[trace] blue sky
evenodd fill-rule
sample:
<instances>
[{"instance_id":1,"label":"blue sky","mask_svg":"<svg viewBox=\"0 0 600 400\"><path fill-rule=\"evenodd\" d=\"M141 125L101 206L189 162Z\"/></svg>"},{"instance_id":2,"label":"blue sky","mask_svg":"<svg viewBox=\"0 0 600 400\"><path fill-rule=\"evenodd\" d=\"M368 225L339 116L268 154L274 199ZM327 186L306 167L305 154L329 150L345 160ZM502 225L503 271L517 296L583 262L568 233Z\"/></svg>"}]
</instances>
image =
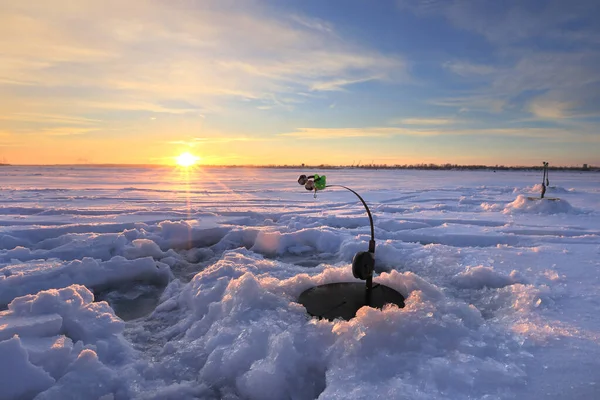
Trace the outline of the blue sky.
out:
<instances>
[{"instance_id":1,"label":"blue sky","mask_svg":"<svg viewBox=\"0 0 600 400\"><path fill-rule=\"evenodd\" d=\"M0 160L15 163L129 162L134 163L167 162L183 151L195 152L206 163L243 164L300 163L419 163L538 164L545 159L556 165L600 164L600 9L599 1L455 1L451 0L343 1L190 1L90 1L16 2L0 0Z\"/></svg>"}]
</instances>

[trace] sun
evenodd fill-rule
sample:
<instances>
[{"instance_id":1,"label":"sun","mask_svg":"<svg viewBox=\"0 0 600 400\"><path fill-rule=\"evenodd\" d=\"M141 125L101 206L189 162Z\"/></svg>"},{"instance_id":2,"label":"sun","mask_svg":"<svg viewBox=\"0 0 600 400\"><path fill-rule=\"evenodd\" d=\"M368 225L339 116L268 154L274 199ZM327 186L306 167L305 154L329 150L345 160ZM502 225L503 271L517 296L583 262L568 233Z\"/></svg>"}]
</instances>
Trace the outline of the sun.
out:
<instances>
[{"instance_id":1,"label":"sun","mask_svg":"<svg viewBox=\"0 0 600 400\"><path fill-rule=\"evenodd\" d=\"M200 158L188 152L185 152L176 157L176 165L186 168L192 167L199 162Z\"/></svg>"}]
</instances>

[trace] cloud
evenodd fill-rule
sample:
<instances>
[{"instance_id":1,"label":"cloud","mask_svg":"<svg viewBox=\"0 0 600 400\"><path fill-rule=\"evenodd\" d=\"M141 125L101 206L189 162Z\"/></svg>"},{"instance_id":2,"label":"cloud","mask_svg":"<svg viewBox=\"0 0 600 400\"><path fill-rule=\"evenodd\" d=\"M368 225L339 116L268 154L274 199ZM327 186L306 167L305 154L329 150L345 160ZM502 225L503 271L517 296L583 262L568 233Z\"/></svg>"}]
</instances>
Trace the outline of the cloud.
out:
<instances>
[{"instance_id":1,"label":"cloud","mask_svg":"<svg viewBox=\"0 0 600 400\"><path fill-rule=\"evenodd\" d=\"M220 143L243 142L253 142L264 141L268 138L260 137L245 137L223 136L214 137L196 137L189 140L177 140L167 142L170 144L178 145L182 145L190 147L212 143Z\"/></svg>"},{"instance_id":2,"label":"cloud","mask_svg":"<svg viewBox=\"0 0 600 400\"><path fill-rule=\"evenodd\" d=\"M65 136L82 135L99 131L99 128L68 126L45 126L38 128L22 128L12 129L8 131L9 135L15 138L15 142L26 141L24 142L31 141L32 136L39 138L43 136Z\"/></svg>"},{"instance_id":3,"label":"cloud","mask_svg":"<svg viewBox=\"0 0 600 400\"><path fill-rule=\"evenodd\" d=\"M223 136L218 137L197 137L193 139L195 142L206 143L210 142L211 143L220 143L239 142L262 141L266 140L265 138L255 137L239 137Z\"/></svg>"},{"instance_id":4,"label":"cloud","mask_svg":"<svg viewBox=\"0 0 600 400\"><path fill-rule=\"evenodd\" d=\"M462 94L456 94L449 98L435 99L429 103L483 111L509 111L527 113L550 120L564 119L567 108L574 108L570 114L580 114L600 111L600 99L598 95L600 84L600 52L597 45L600 41L600 31L593 16L600 14L600 2L593 0L583 0L574 2L526 0L509 0L498 2L488 0L476 1L452 0L398 0L399 7L433 23L434 18L442 18L458 29L485 38L490 46L489 51L478 51L476 55L481 59L481 54L494 61L493 65L476 62L467 58L441 61L442 67L463 78ZM553 103L541 104L534 98L551 93Z\"/></svg>"},{"instance_id":5,"label":"cloud","mask_svg":"<svg viewBox=\"0 0 600 400\"><path fill-rule=\"evenodd\" d=\"M409 10L422 17L440 16L446 19L457 28L479 34L492 43L503 45L531 43L534 39L552 36L554 40L559 39L565 44L580 40L583 33L588 33L586 39L595 38L592 43L598 39L599 31L588 29L596 22L592 16L600 14L600 4L595 0L582 0L571 2L567 2L559 0L541 1L535 0L505 0L500 2L492 0L471 1L465 0L398 0L399 7L404 10Z\"/></svg>"},{"instance_id":6,"label":"cloud","mask_svg":"<svg viewBox=\"0 0 600 400\"><path fill-rule=\"evenodd\" d=\"M383 137L389 137L401 134L408 134L407 130L401 128L381 127L368 127L366 128L299 128L293 132L281 133L279 136L308 139L338 139L342 138Z\"/></svg>"},{"instance_id":7,"label":"cloud","mask_svg":"<svg viewBox=\"0 0 600 400\"><path fill-rule=\"evenodd\" d=\"M23 142L30 142L32 137L51 136L61 136L82 135L97 131L103 128L104 124L101 120L83 117L57 114L30 113L24 112L15 112L0 115L0 125L4 130L4 135L8 137L12 137L16 143Z\"/></svg>"},{"instance_id":8,"label":"cloud","mask_svg":"<svg viewBox=\"0 0 600 400\"><path fill-rule=\"evenodd\" d=\"M347 86L359 83L366 82L379 79L376 77L364 77L366 78L354 79L335 79L327 81L315 82L310 88L310 90L317 91L340 91L344 90Z\"/></svg>"},{"instance_id":9,"label":"cloud","mask_svg":"<svg viewBox=\"0 0 600 400\"><path fill-rule=\"evenodd\" d=\"M101 3L87 0L76 3L64 0L56 0L51 7L27 2L8 4L0 18L0 48L4 57L0 69L0 78L4 83L56 88L71 87L97 88L140 98L144 96L151 103L160 103L173 98L193 104L219 103L219 97L267 99L274 94L292 94L304 90L338 90L347 85L368 80L393 80L401 76L405 64L395 56L389 56L352 44L333 34L333 26L324 21L296 15L283 19L256 3L248 3L243 7L227 7L216 1L190 3L180 0L169 3L134 0L124 3L112 0ZM98 96L94 100L103 101L105 96Z\"/></svg>"},{"instance_id":10,"label":"cloud","mask_svg":"<svg viewBox=\"0 0 600 400\"><path fill-rule=\"evenodd\" d=\"M497 112L504 110L511 104L518 107L524 112L530 112L537 116L543 116L547 119L561 119L565 117L564 111L572 108L572 114L580 114L586 111L600 111L600 98L597 93L600 82L600 71L597 67L600 62L600 52L533 52L519 56L513 65L498 68L486 75L486 81L478 83L478 88L473 90L465 96L452 99L439 99L436 104L477 109L487 108L492 111ZM473 77L475 82L480 78Z\"/></svg>"},{"instance_id":11,"label":"cloud","mask_svg":"<svg viewBox=\"0 0 600 400\"><path fill-rule=\"evenodd\" d=\"M279 136L307 139L326 140L356 138L366 138L379 139L400 136L449 136L500 137L529 138L547 141L564 142L570 143L574 140L595 143L600 143L600 137L594 135L595 127L591 126L581 126L576 129L560 128L537 128L533 127L507 128L479 128L457 129L453 128L439 129L412 129L397 127L374 127L352 128L299 128L293 132L283 133Z\"/></svg>"},{"instance_id":12,"label":"cloud","mask_svg":"<svg viewBox=\"0 0 600 400\"><path fill-rule=\"evenodd\" d=\"M464 61L448 61L443 64L443 67L449 70L458 75L465 77L471 77L481 75L487 75L495 72L496 68L492 66L488 65L480 64L476 64Z\"/></svg>"},{"instance_id":13,"label":"cloud","mask_svg":"<svg viewBox=\"0 0 600 400\"><path fill-rule=\"evenodd\" d=\"M573 108L574 104L573 103L557 101L541 98L537 98L529 103L529 111L536 117L543 119L548 119L552 120L569 118L569 111Z\"/></svg>"},{"instance_id":14,"label":"cloud","mask_svg":"<svg viewBox=\"0 0 600 400\"><path fill-rule=\"evenodd\" d=\"M39 122L56 123L72 125L93 125L101 122L101 120L82 117L78 116L60 115L29 113L13 113L8 115L0 115L0 121L11 121L34 122Z\"/></svg>"},{"instance_id":15,"label":"cloud","mask_svg":"<svg viewBox=\"0 0 600 400\"><path fill-rule=\"evenodd\" d=\"M258 1L246 1L233 5L230 1L207 0L200 2L177 0L170 2L135 0L127 1L57 0L52 2L3 2L0 17L0 129L10 133L17 143L29 140L31 135L73 135L89 134L117 123L124 135L168 129L165 117L160 121L149 119L158 114L181 119L180 127L190 132L197 118L218 113L233 113L239 108L293 110L296 105L318 96L320 92L349 90L353 84L370 81L401 82L409 80L404 59L355 43L337 32L330 22L295 13L291 15Z\"/></svg>"},{"instance_id":16,"label":"cloud","mask_svg":"<svg viewBox=\"0 0 600 400\"><path fill-rule=\"evenodd\" d=\"M482 89L478 91L468 93L460 97L456 97L440 98L428 100L428 104L439 106L456 108L462 113L476 111L483 111L497 113L503 112L507 102L506 96L500 96L493 93L487 89Z\"/></svg>"},{"instance_id":17,"label":"cloud","mask_svg":"<svg viewBox=\"0 0 600 400\"><path fill-rule=\"evenodd\" d=\"M334 32L333 24L327 21L317 18L313 18L303 15L295 14L290 16L291 20L305 27L321 32L330 34Z\"/></svg>"},{"instance_id":18,"label":"cloud","mask_svg":"<svg viewBox=\"0 0 600 400\"><path fill-rule=\"evenodd\" d=\"M390 124L395 125L420 125L424 126L435 125L447 125L459 123L460 121L453 118L407 118L403 119L395 119L390 121Z\"/></svg>"}]
</instances>

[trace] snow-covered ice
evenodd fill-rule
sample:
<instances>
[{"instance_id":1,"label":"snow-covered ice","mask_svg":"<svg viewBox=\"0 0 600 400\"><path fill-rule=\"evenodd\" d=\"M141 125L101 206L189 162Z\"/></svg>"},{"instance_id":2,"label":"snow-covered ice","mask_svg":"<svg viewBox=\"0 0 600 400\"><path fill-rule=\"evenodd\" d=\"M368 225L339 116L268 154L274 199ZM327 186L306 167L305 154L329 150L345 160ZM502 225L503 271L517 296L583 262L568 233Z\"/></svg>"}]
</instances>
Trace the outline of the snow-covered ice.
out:
<instances>
[{"instance_id":1,"label":"snow-covered ice","mask_svg":"<svg viewBox=\"0 0 600 400\"><path fill-rule=\"evenodd\" d=\"M600 173L554 172L546 196L559 199L536 200L541 189L539 172L356 170L301 171L282 169L197 169L188 172L170 168L4 167L0 168L0 399L395 399L600 399ZM352 321L319 321L308 317L303 307L295 301L302 291L317 284L353 280L350 265L354 253L368 248L368 219L359 201L349 192L331 188L314 197L295 182L300 173L325 172L329 183L347 185L362 194L374 214L376 242L376 279L406 296L406 308L362 309Z\"/></svg>"}]
</instances>

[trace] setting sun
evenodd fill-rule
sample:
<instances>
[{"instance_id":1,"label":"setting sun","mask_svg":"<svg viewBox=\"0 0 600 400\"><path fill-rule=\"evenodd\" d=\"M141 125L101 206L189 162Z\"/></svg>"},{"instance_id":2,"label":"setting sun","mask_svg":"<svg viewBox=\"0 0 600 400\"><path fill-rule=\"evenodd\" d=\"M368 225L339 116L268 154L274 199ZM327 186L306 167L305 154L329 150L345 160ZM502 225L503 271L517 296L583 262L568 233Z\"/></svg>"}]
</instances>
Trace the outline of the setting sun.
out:
<instances>
[{"instance_id":1,"label":"setting sun","mask_svg":"<svg viewBox=\"0 0 600 400\"><path fill-rule=\"evenodd\" d=\"M196 156L188 152L185 152L176 157L176 162L178 166L185 167L190 167L194 165L199 161L199 157Z\"/></svg>"}]
</instances>

